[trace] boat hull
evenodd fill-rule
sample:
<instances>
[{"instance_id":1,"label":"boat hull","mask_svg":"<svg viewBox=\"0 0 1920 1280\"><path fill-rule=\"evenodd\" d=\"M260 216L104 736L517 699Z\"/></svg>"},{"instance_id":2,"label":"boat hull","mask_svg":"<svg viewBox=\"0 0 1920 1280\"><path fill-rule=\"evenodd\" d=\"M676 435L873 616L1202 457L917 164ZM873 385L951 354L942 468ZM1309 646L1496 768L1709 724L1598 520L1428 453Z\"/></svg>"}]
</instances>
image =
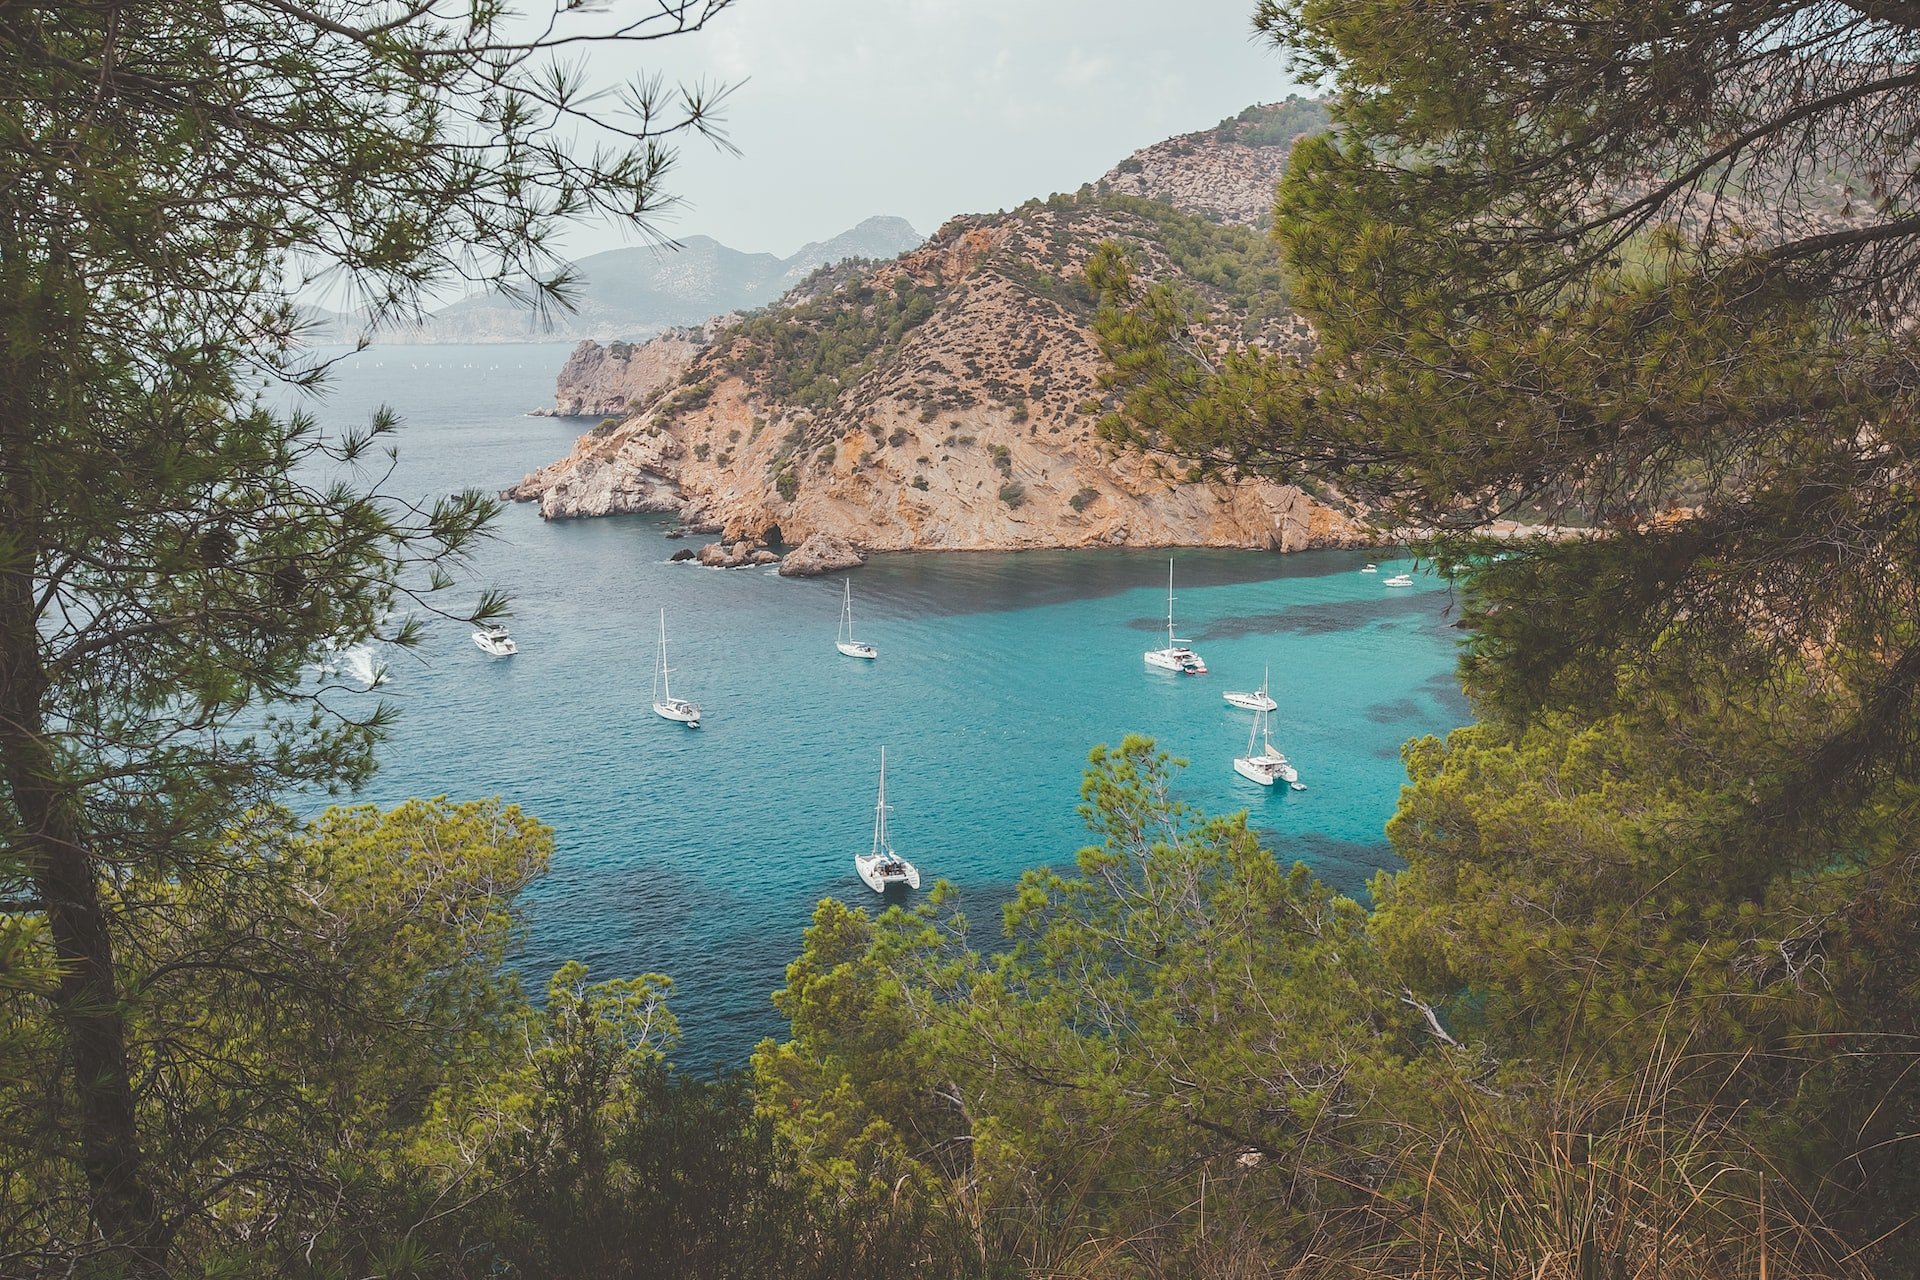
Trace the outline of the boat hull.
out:
<instances>
[{"instance_id":1,"label":"boat hull","mask_svg":"<svg viewBox=\"0 0 1920 1280\"><path fill-rule=\"evenodd\" d=\"M1242 776L1263 786L1272 787L1278 780L1292 783L1297 780L1297 771L1285 760L1275 760L1269 757L1236 757L1233 762L1235 771Z\"/></svg>"},{"instance_id":2,"label":"boat hull","mask_svg":"<svg viewBox=\"0 0 1920 1280\"><path fill-rule=\"evenodd\" d=\"M512 640L494 641L483 637L476 633L473 638L475 645L488 655L498 657L509 657L517 653L517 645Z\"/></svg>"},{"instance_id":3,"label":"boat hull","mask_svg":"<svg viewBox=\"0 0 1920 1280\"><path fill-rule=\"evenodd\" d=\"M697 705L675 699L670 702L654 702L653 707L655 713L663 718L684 724L692 728L700 727L700 710Z\"/></svg>"},{"instance_id":4,"label":"boat hull","mask_svg":"<svg viewBox=\"0 0 1920 1280\"><path fill-rule=\"evenodd\" d=\"M840 653L850 657L868 660L877 659L877 649L872 645L865 642L851 641L837 641L836 647Z\"/></svg>"},{"instance_id":5,"label":"boat hull","mask_svg":"<svg viewBox=\"0 0 1920 1280\"><path fill-rule=\"evenodd\" d=\"M1147 665L1183 674L1196 675L1207 674L1207 667L1194 651L1181 648L1144 651L1143 658Z\"/></svg>"},{"instance_id":6,"label":"boat hull","mask_svg":"<svg viewBox=\"0 0 1920 1280\"><path fill-rule=\"evenodd\" d=\"M920 885L920 876L916 868L909 862L896 856L890 859L883 856L868 854L855 856L856 871L863 882L875 892L883 892L890 885L898 884L910 889L918 889ZM896 872L883 871L883 866L890 863L901 869Z\"/></svg>"}]
</instances>

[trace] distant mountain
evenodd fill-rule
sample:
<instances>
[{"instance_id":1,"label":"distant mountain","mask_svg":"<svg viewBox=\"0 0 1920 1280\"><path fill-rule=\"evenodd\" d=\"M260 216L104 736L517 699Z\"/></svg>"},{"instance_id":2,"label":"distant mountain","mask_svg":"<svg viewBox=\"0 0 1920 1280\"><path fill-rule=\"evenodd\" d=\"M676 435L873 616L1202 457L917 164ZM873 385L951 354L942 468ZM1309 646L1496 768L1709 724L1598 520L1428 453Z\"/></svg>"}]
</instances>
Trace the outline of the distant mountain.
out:
<instances>
[{"instance_id":1,"label":"distant mountain","mask_svg":"<svg viewBox=\"0 0 1920 1280\"><path fill-rule=\"evenodd\" d=\"M788 257L738 251L704 235L689 236L676 247L629 247L591 255L576 262L575 310L538 319L520 304L495 292L466 298L433 312L420 326L382 332L383 341L431 343L642 340L673 326L696 325L710 317L766 305L821 267L851 259L888 260L919 246L924 239L902 218L877 215L826 241L809 243ZM329 327L324 338L351 338L350 320Z\"/></svg>"}]
</instances>

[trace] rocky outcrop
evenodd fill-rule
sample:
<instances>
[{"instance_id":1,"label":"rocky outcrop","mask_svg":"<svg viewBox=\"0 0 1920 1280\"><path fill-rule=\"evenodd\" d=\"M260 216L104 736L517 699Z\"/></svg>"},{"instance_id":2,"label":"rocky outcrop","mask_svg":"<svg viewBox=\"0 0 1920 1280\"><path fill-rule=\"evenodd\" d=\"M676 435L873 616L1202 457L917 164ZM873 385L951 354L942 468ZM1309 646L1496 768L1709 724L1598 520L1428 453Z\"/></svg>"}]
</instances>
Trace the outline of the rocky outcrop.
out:
<instances>
[{"instance_id":1,"label":"rocky outcrop","mask_svg":"<svg viewBox=\"0 0 1920 1280\"><path fill-rule=\"evenodd\" d=\"M778 572L782 577L805 577L858 567L866 562L866 556L850 542L836 535L822 532L811 535L798 547L783 558Z\"/></svg>"},{"instance_id":2,"label":"rocky outcrop","mask_svg":"<svg viewBox=\"0 0 1920 1280\"><path fill-rule=\"evenodd\" d=\"M1197 472L1179 458L1117 445L1099 431L1104 404L1084 267L1097 244L1116 239L1131 248L1142 281L1164 280L1221 306L1224 327L1197 339L1301 349L1312 342L1309 328L1269 298L1248 300L1211 283L1218 253L1267 253L1261 241L1136 200L1117 200L1087 189L999 215L955 218L921 248L888 263L822 276L781 304L712 329L669 390L651 390L624 420L581 437L568 457L524 479L507 496L538 501L547 518L675 509L689 526L716 525L725 539L805 544L822 534L869 551L1209 545L1285 550L1370 543L1379 534L1328 488L1313 493L1253 476ZM1225 155L1261 149L1236 135L1194 147ZM803 573L813 557L794 553L781 571ZM638 347L625 363L654 360Z\"/></svg>"},{"instance_id":3,"label":"rocky outcrop","mask_svg":"<svg viewBox=\"0 0 1920 1280\"><path fill-rule=\"evenodd\" d=\"M579 342L557 377L555 407L538 411L536 416L623 416L680 378L709 339L706 326L671 329L640 345L616 341L605 346L590 340ZM725 324L724 316L714 323Z\"/></svg>"},{"instance_id":4,"label":"rocky outcrop","mask_svg":"<svg viewBox=\"0 0 1920 1280\"><path fill-rule=\"evenodd\" d=\"M1286 102L1251 108L1208 131L1179 136L1140 150L1107 172L1097 184L1102 191L1164 201L1185 212L1228 223L1259 225L1270 219L1277 185L1294 141L1303 134L1327 128L1327 111L1315 100L1293 98Z\"/></svg>"},{"instance_id":5,"label":"rocky outcrop","mask_svg":"<svg viewBox=\"0 0 1920 1280\"><path fill-rule=\"evenodd\" d=\"M734 542L731 546L720 543L705 544L695 553L685 556L676 553L672 560L693 559L703 566L714 568L735 568L773 564L780 560L779 556L763 547L756 547L743 540Z\"/></svg>"}]
</instances>

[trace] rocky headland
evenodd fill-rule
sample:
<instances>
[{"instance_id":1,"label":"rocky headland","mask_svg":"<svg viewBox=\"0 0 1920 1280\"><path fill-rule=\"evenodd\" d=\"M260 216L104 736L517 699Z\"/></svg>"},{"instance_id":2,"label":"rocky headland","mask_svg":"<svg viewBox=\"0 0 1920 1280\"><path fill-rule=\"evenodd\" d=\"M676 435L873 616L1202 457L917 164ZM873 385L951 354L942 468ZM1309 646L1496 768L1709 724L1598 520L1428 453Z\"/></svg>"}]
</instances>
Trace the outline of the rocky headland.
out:
<instances>
[{"instance_id":1,"label":"rocky headland","mask_svg":"<svg viewBox=\"0 0 1920 1280\"><path fill-rule=\"evenodd\" d=\"M1325 120L1316 105L1288 102L1137 153L1091 186L1001 214L954 218L923 246L886 263L822 270L774 306L624 349L581 344L559 379L557 409L614 417L579 439L570 455L525 478L507 496L537 502L548 519L647 511L677 513L687 525L717 528L725 544L833 540L859 551L1194 545L1287 550L1372 543L1380 534L1329 489L1313 492L1251 476L1201 475L1172 456L1124 448L1100 436L1099 358L1090 327L1095 302L1082 277L1088 257L1103 240L1125 243L1145 278L1171 281L1209 301L1228 326L1212 336L1304 350L1313 335L1288 309L1271 250L1252 224L1265 216L1291 138Z\"/></svg>"}]
</instances>

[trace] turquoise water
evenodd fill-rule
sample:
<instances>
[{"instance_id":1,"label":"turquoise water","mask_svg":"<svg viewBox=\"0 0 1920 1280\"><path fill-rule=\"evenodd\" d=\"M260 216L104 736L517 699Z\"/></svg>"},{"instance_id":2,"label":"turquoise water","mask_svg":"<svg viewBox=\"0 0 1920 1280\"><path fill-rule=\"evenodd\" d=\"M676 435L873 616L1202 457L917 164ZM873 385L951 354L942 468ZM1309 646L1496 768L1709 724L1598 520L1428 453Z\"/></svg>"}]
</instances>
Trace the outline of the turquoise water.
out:
<instances>
[{"instance_id":1,"label":"turquoise water","mask_svg":"<svg viewBox=\"0 0 1920 1280\"><path fill-rule=\"evenodd\" d=\"M1145 667L1141 652L1164 643L1166 553L1125 551L883 556L852 576L859 636L880 649L875 663L835 652L842 577L786 581L767 569L723 571L671 564L664 517L546 523L527 505L511 507L474 565L475 576L512 594L518 657L486 658L457 623L434 622L421 657L395 657L385 691L402 713L366 799L385 804L411 795L506 796L556 828L553 873L527 895L532 924L524 965L536 987L563 958L581 958L602 978L655 970L674 976L687 1063L734 1062L778 1024L769 1001L818 898L876 904L851 867L870 839L879 749L886 745L893 842L927 877L954 880L976 920L988 919L1024 868L1068 860L1086 837L1075 807L1088 748L1142 731L1188 761L1178 792L1210 813L1245 809L1282 859L1304 858L1334 885L1353 890L1390 857L1381 832L1403 782L1399 744L1464 722L1445 590L1418 573L1413 591L1381 585L1409 562L1381 560L1379 575L1360 574L1361 553L1178 552L1179 630L1208 661L1212 675L1187 678ZM384 399L406 417L395 489L422 498L471 484L494 490L563 453L586 424L519 416L548 398L566 347L379 348L343 361L321 419L349 423ZM1273 740L1298 766L1308 790L1264 789L1233 774L1252 716L1223 703L1222 690L1254 688L1272 666ZM676 693L703 705L703 728L691 731L650 711L657 609L666 608Z\"/></svg>"}]
</instances>

